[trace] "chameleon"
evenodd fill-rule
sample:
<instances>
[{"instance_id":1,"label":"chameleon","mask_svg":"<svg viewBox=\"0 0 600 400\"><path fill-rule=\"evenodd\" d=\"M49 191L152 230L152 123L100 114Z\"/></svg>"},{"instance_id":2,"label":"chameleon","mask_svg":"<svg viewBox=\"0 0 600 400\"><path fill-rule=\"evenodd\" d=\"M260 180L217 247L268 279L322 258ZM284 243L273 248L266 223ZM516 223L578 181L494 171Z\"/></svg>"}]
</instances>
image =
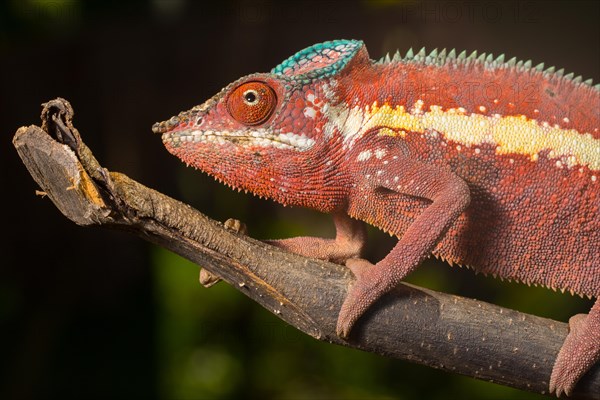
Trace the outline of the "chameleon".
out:
<instances>
[{"instance_id":1,"label":"chameleon","mask_svg":"<svg viewBox=\"0 0 600 400\"><path fill-rule=\"evenodd\" d=\"M579 314L569 319L570 330L556 358L549 382L550 393L571 395L577 382L600 358L600 116L600 86L555 68L484 53L437 50L389 54L377 61L371 59L364 43L358 40L335 40L316 44L294 54L267 73L253 73L235 81L207 101L151 127L173 156L231 186L286 205L308 207L332 215L336 230L335 238L301 237L267 241L272 244L301 255L338 262L348 266L356 278L351 285L339 313L336 330L339 336L347 339L354 324L369 307L430 256L508 280L539 285L597 299L588 314ZM394 248L375 265L360 257L367 241L364 221L398 238Z\"/></svg>"}]
</instances>

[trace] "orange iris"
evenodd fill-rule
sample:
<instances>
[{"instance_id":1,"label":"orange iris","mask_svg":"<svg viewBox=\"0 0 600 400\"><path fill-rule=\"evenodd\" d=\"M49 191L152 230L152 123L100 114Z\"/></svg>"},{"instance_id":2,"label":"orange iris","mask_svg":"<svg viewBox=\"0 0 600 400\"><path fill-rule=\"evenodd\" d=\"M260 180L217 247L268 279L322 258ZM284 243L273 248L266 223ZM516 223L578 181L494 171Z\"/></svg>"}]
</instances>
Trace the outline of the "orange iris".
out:
<instances>
[{"instance_id":1,"label":"orange iris","mask_svg":"<svg viewBox=\"0 0 600 400\"><path fill-rule=\"evenodd\" d=\"M254 81L242 84L233 90L229 95L227 102L227 107L229 112L233 118L242 123L249 125L257 125L263 123L270 117L274 110L277 103L277 99L275 93L272 88L263 82Z\"/></svg>"}]
</instances>

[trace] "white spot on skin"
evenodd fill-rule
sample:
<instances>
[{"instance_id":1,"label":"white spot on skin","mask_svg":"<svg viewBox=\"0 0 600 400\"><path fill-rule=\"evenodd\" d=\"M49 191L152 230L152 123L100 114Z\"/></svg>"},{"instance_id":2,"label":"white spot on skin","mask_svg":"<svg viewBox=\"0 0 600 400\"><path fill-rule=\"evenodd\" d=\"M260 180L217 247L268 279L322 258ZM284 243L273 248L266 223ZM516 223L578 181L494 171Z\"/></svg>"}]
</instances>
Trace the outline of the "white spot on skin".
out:
<instances>
[{"instance_id":1,"label":"white spot on skin","mask_svg":"<svg viewBox=\"0 0 600 400\"><path fill-rule=\"evenodd\" d=\"M386 154L386 150L384 149L379 149L375 150L375 155L377 159L382 159Z\"/></svg>"},{"instance_id":2,"label":"white spot on skin","mask_svg":"<svg viewBox=\"0 0 600 400\"><path fill-rule=\"evenodd\" d=\"M280 147L276 144L280 143L284 146L281 148L286 148L286 144L292 146L301 150L309 149L315 142L313 139L309 138L304 135L298 135L292 132L287 133L278 135L277 140L275 147Z\"/></svg>"},{"instance_id":3,"label":"white spot on skin","mask_svg":"<svg viewBox=\"0 0 600 400\"><path fill-rule=\"evenodd\" d=\"M474 154L480 154L481 150L479 148L475 148L474 152L476 153Z\"/></svg>"},{"instance_id":4,"label":"white spot on skin","mask_svg":"<svg viewBox=\"0 0 600 400\"><path fill-rule=\"evenodd\" d=\"M331 107L327 113L329 118L325 126L325 136L328 138L333 136L333 133L336 129L343 134L344 147L352 148L355 141L361 137L364 133L363 129L364 114L360 107L356 105L353 109L348 109L342 104L338 106Z\"/></svg>"},{"instance_id":5,"label":"white spot on skin","mask_svg":"<svg viewBox=\"0 0 600 400\"><path fill-rule=\"evenodd\" d=\"M482 112L486 112L487 110L485 106L482 105L478 107L479 111Z\"/></svg>"},{"instance_id":6,"label":"white spot on skin","mask_svg":"<svg viewBox=\"0 0 600 400\"><path fill-rule=\"evenodd\" d=\"M593 176L592 174L591 179L594 183L597 179L598 178L594 175Z\"/></svg>"},{"instance_id":7,"label":"white spot on skin","mask_svg":"<svg viewBox=\"0 0 600 400\"><path fill-rule=\"evenodd\" d=\"M370 150L366 150L361 152L360 152L357 157L357 161L365 161L369 159L372 155L371 151Z\"/></svg>"},{"instance_id":8,"label":"white spot on skin","mask_svg":"<svg viewBox=\"0 0 600 400\"><path fill-rule=\"evenodd\" d=\"M418 99L414 104L412 109L412 113L415 114L422 114L423 111L424 101L420 99Z\"/></svg>"},{"instance_id":9,"label":"white spot on skin","mask_svg":"<svg viewBox=\"0 0 600 400\"><path fill-rule=\"evenodd\" d=\"M338 85L337 80L333 79L332 78L329 82L324 84L323 87L323 92L327 99L330 100L334 100L335 98L335 91Z\"/></svg>"},{"instance_id":10,"label":"white spot on skin","mask_svg":"<svg viewBox=\"0 0 600 400\"><path fill-rule=\"evenodd\" d=\"M305 107L303 111L304 116L307 118L315 119L316 114L316 110L314 108L310 107Z\"/></svg>"}]
</instances>

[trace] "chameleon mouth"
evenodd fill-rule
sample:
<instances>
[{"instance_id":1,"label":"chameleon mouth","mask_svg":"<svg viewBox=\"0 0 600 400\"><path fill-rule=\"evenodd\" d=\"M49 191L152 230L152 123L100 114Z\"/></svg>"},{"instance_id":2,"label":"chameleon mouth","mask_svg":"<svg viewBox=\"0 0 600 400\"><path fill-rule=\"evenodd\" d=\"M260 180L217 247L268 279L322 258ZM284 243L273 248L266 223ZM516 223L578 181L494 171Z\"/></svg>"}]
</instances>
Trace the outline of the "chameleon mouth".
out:
<instances>
[{"instance_id":1,"label":"chameleon mouth","mask_svg":"<svg viewBox=\"0 0 600 400\"><path fill-rule=\"evenodd\" d=\"M305 151L311 148L316 141L304 135L298 135L292 132L285 133L273 134L263 129L248 131L222 131L200 130L185 130L166 132L162 133L162 140L165 145L170 145L174 147L189 143L209 143L219 145L232 144L244 147L253 147L274 148L286 150Z\"/></svg>"}]
</instances>

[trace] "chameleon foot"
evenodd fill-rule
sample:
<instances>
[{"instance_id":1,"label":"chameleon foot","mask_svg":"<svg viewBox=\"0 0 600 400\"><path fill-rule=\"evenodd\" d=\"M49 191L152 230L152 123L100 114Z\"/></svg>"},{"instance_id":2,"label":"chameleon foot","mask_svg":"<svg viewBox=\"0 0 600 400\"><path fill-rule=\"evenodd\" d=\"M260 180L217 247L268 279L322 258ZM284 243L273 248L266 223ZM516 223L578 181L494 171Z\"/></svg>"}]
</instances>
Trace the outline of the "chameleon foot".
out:
<instances>
[{"instance_id":1,"label":"chameleon foot","mask_svg":"<svg viewBox=\"0 0 600 400\"><path fill-rule=\"evenodd\" d=\"M221 281L220 277L210 272L205 269L201 269L199 276L199 281L206 289ZM247 234L247 228L245 224L240 221L235 219L229 218L223 224L226 229L239 233L243 234Z\"/></svg>"},{"instance_id":2,"label":"chameleon foot","mask_svg":"<svg viewBox=\"0 0 600 400\"><path fill-rule=\"evenodd\" d=\"M246 235L248 230L246 224L238 220L232 218L228 218L223 224L226 229L242 234Z\"/></svg>"},{"instance_id":3,"label":"chameleon foot","mask_svg":"<svg viewBox=\"0 0 600 400\"><path fill-rule=\"evenodd\" d=\"M299 254L308 257L331 261L338 263L343 263L347 260L354 258L359 257L366 243L366 229L363 223L353 219L343 213L336 213L333 217L336 228L336 235L335 239L327 239L316 237L298 237L276 240L268 240L264 242L278 247L293 253Z\"/></svg>"},{"instance_id":4,"label":"chameleon foot","mask_svg":"<svg viewBox=\"0 0 600 400\"><path fill-rule=\"evenodd\" d=\"M210 272L205 269L201 269L200 272L199 276L199 280L200 284L204 286L206 288L208 288L221 281L220 277Z\"/></svg>"},{"instance_id":5,"label":"chameleon foot","mask_svg":"<svg viewBox=\"0 0 600 400\"><path fill-rule=\"evenodd\" d=\"M576 315L569 320L570 331L556 359L551 376L549 388L551 393L555 392L558 398L563 392L568 396L572 394L575 386L579 380L596 362L600 360L600 302L598 299L588 315L582 314Z\"/></svg>"},{"instance_id":6,"label":"chameleon foot","mask_svg":"<svg viewBox=\"0 0 600 400\"><path fill-rule=\"evenodd\" d=\"M338 319L336 330L337 334L342 338L348 338L351 330L353 326L358 319L386 290L388 286L382 284L373 273L377 271L373 264L363 259L356 258L347 260L346 264L356 276L356 280L350 289L341 309Z\"/></svg>"}]
</instances>

